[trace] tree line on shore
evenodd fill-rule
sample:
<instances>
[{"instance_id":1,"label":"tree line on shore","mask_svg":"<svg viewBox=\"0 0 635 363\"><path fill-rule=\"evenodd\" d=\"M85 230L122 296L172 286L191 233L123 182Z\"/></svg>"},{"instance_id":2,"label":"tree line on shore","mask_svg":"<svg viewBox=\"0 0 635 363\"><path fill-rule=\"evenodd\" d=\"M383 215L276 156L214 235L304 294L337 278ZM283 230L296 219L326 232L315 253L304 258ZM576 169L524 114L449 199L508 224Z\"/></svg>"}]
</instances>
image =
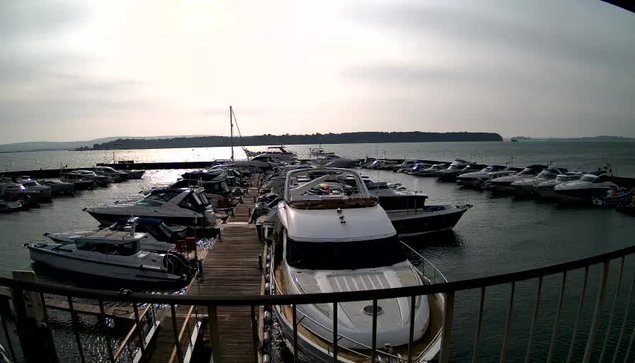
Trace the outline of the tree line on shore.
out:
<instances>
[{"instance_id":1,"label":"tree line on shore","mask_svg":"<svg viewBox=\"0 0 635 363\"><path fill-rule=\"evenodd\" d=\"M478 141L504 141L500 134L495 133L473 132L452 132L442 133L420 132L352 132L350 133L340 133L293 135L286 134L282 135L276 135L268 134L238 138L234 137L233 144L237 146L276 145L284 144L288 145L301 144L337 144L370 143L424 142L455 142ZM92 148L84 147L75 150L101 150L124 149L149 149L172 148L211 147L231 146L232 142L231 138L226 136L202 136L200 137L179 137L155 139L146 139L124 138L108 142L94 144Z\"/></svg>"}]
</instances>

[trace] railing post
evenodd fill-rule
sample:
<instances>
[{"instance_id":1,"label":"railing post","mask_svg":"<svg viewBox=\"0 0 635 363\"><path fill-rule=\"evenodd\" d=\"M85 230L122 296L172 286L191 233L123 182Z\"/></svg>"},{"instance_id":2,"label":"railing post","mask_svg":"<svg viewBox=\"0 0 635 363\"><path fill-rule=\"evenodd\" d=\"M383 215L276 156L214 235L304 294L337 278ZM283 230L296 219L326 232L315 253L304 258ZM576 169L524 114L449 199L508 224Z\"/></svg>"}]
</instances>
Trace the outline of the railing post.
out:
<instances>
[{"instance_id":1,"label":"railing post","mask_svg":"<svg viewBox=\"0 0 635 363\"><path fill-rule=\"evenodd\" d=\"M42 301L37 293L23 290L19 287L14 287L11 292L13 304L17 314L16 324L16 328L24 357L25 362L30 363L57 363L58 359L53 339L50 328L45 322L45 306L42 306ZM31 271L13 271L13 276L15 280L27 282L35 282L35 274Z\"/></svg>"},{"instance_id":2,"label":"railing post","mask_svg":"<svg viewBox=\"0 0 635 363\"><path fill-rule=\"evenodd\" d=\"M440 355L440 363L448 363L449 359L451 334L453 318L454 300L454 292L452 291L447 293L446 294L446 300L444 312L443 330L442 343Z\"/></svg>"},{"instance_id":3,"label":"railing post","mask_svg":"<svg viewBox=\"0 0 635 363\"><path fill-rule=\"evenodd\" d=\"M580 317L581 317L584 305L585 298L587 286L589 273L589 265L585 269L585 275L580 297L579 304L576 316L576 321L575 321L569 350L566 362L569 363L572 361L576 340L577 333L579 322Z\"/></svg>"},{"instance_id":4,"label":"railing post","mask_svg":"<svg viewBox=\"0 0 635 363\"><path fill-rule=\"evenodd\" d=\"M630 287L627 302L625 308L624 318L622 320L622 325L620 330L620 334L617 342L612 361L612 363L616 363L619 350L629 318L630 306L633 296L635 292L635 274L634 272Z\"/></svg>"},{"instance_id":5,"label":"railing post","mask_svg":"<svg viewBox=\"0 0 635 363\"><path fill-rule=\"evenodd\" d=\"M600 290L598 294L593 319L585 352L582 362L585 363L590 363L591 355L593 351L593 347L597 331L599 329L601 317L601 311L604 300L604 296L606 291L606 284L610 262L611 261L605 261L603 264L603 268L600 283Z\"/></svg>"},{"instance_id":6,"label":"railing post","mask_svg":"<svg viewBox=\"0 0 635 363\"><path fill-rule=\"evenodd\" d=\"M109 357L110 361L113 363L115 362L114 356L110 339L110 336L106 322L104 305L102 300L99 300L100 314L98 321L99 320L102 329L104 333L104 338L105 336L107 350Z\"/></svg>"},{"instance_id":7,"label":"railing post","mask_svg":"<svg viewBox=\"0 0 635 363\"><path fill-rule=\"evenodd\" d=\"M139 317L138 309L137 304L136 302L133 302L133 308L135 319L137 335L139 340L140 348L142 356L145 354L145 339L144 334L142 330L141 323Z\"/></svg>"},{"instance_id":8,"label":"railing post","mask_svg":"<svg viewBox=\"0 0 635 363\"><path fill-rule=\"evenodd\" d=\"M407 362L412 363L412 355L414 336L415 314L416 296L412 295L410 299L410 308L409 325L410 323L409 330L409 334L408 351Z\"/></svg>"},{"instance_id":9,"label":"railing post","mask_svg":"<svg viewBox=\"0 0 635 363\"><path fill-rule=\"evenodd\" d=\"M298 326L297 319L297 304L293 304L292 307L292 314L293 336L293 349L294 363L297 363L299 358L298 357L298 343L297 341L298 337L297 324Z\"/></svg>"},{"instance_id":10,"label":"railing post","mask_svg":"<svg viewBox=\"0 0 635 363\"><path fill-rule=\"evenodd\" d=\"M178 362L183 363L183 356L181 347L179 339L179 331L177 323L176 315L176 311L175 304L171 304L171 310L173 329L175 341L176 348L177 352Z\"/></svg>"},{"instance_id":11,"label":"railing post","mask_svg":"<svg viewBox=\"0 0 635 363\"><path fill-rule=\"evenodd\" d=\"M376 359L376 355L377 333L377 313L378 303L377 299L373 299L373 307L372 328L372 336L371 357L371 363L375 363Z\"/></svg>"},{"instance_id":12,"label":"railing post","mask_svg":"<svg viewBox=\"0 0 635 363\"><path fill-rule=\"evenodd\" d=\"M477 363L478 352L480 348L481 333L484 308L484 303L486 288L482 286L481 290L479 308L479 313L477 323L476 334L474 346L473 353L472 363Z\"/></svg>"},{"instance_id":13,"label":"railing post","mask_svg":"<svg viewBox=\"0 0 635 363\"><path fill-rule=\"evenodd\" d=\"M333 334L333 362L336 363L338 362L337 358L338 350L338 304L337 302L333 302L333 330L332 328Z\"/></svg>"},{"instance_id":14,"label":"railing post","mask_svg":"<svg viewBox=\"0 0 635 363\"><path fill-rule=\"evenodd\" d=\"M617 285L615 292L612 306L605 338L602 350L598 362L604 362L604 358L606 353L608 341L611 333L613 320L615 311L617 304L618 299L621 288L623 278L623 274L625 259L625 257L622 257L621 260L619 273Z\"/></svg>"},{"instance_id":15,"label":"railing post","mask_svg":"<svg viewBox=\"0 0 635 363\"><path fill-rule=\"evenodd\" d=\"M532 349L532 344L535 334L536 327L540 308L541 294L543 282L543 276L539 276L539 282L537 291L536 296L534 313L532 323L527 350L526 352L525 363L529 363L531 355Z\"/></svg>"},{"instance_id":16,"label":"railing post","mask_svg":"<svg viewBox=\"0 0 635 363\"><path fill-rule=\"evenodd\" d=\"M557 339L557 333L559 320L564 300L565 288L566 286L567 272L566 270L563 274L560 293L559 295L558 306L556 311L556 315L553 323L554 325L553 329L552 334L548 356L546 361L547 363L551 362L552 357L554 352Z\"/></svg>"},{"instance_id":17,"label":"railing post","mask_svg":"<svg viewBox=\"0 0 635 363\"><path fill-rule=\"evenodd\" d=\"M515 290L516 284L514 280L511 284L511 291L507 317L505 329L505 333L502 347L501 352L500 362L503 363L506 361L506 357L511 331L511 325L513 312L513 308L515 295Z\"/></svg>"},{"instance_id":18,"label":"railing post","mask_svg":"<svg viewBox=\"0 0 635 363\"><path fill-rule=\"evenodd\" d=\"M258 326L256 318L255 310L255 306L251 304L251 314L252 346L254 358L254 362L258 362L258 350L259 346L258 337L258 331L257 333Z\"/></svg>"},{"instance_id":19,"label":"railing post","mask_svg":"<svg viewBox=\"0 0 635 363\"><path fill-rule=\"evenodd\" d=\"M213 363L221 363L222 359L221 353L220 340L218 326L217 307L213 305L208 305L208 315L210 334L210 340L212 347Z\"/></svg>"},{"instance_id":20,"label":"railing post","mask_svg":"<svg viewBox=\"0 0 635 363\"><path fill-rule=\"evenodd\" d=\"M72 296L68 295L68 302L72 323L73 329L77 344L78 348L78 350L81 362L84 363L85 361L81 339L78 329L78 317L76 312L74 311L73 304Z\"/></svg>"}]
</instances>

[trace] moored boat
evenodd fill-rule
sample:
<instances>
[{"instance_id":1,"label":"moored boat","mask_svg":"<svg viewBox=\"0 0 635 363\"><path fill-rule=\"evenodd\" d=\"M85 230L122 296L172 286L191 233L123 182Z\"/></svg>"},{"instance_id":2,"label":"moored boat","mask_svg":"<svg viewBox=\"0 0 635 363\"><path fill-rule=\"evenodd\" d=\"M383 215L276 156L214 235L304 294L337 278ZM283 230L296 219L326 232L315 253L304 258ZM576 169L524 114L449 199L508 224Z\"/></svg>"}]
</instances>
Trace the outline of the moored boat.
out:
<instances>
[{"instance_id":1,"label":"moored boat","mask_svg":"<svg viewBox=\"0 0 635 363\"><path fill-rule=\"evenodd\" d=\"M425 284L430 282L407 258L394 228L385 212L372 197L359 175L351 170L320 168L292 171L287 174L284 197L277 207L278 226L274 238L274 259L271 292L278 294L303 294L405 287ZM313 361L329 362L334 360L330 347L336 323L339 348L337 362L367 362L371 348L373 315L377 314L377 355L385 362L407 354L411 328L413 332L413 362L428 362L439 352L442 327L440 323L443 313L443 295L437 295L416 297L414 307L410 307L410 298L382 299L375 311L371 301L346 302L330 305L297 305L298 348ZM293 337L292 312L289 306L275 306L274 311L281 324L284 338L289 342ZM338 317L334 324L334 307ZM410 313L414 312L412 327Z\"/></svg>"},{"instance_id":2,"label":"moored boat","mask_svg":"<svg viewBox=\"0 0 635 363\"><path fill-rule=\"evenodd\" d=\"M600 172L596 172L583 175L579 180L562 183L554 187L554 190L560 200L570 202L591 202L592 198L606 195L607 191L612 190L618 190L619 186L613 181L613 177L608 173Z\"/></svg>"}]
</instances>

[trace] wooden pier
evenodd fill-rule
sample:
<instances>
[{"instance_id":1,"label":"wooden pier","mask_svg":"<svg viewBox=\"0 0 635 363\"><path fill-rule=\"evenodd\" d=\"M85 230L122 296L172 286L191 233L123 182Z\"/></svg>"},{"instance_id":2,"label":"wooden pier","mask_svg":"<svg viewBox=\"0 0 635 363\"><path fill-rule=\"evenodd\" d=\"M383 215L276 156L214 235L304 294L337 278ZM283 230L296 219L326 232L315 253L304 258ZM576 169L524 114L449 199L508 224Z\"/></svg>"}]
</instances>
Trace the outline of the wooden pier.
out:
<instances>
[{"instance_id":1,"label":"wooden pier","mask_svg":"<svg viewBox=\"0 0 635 363\"><path fill-rule=\"evenodd\" d=\"M258 238L255 226L248 224L251 210L254 206L253 196L257 194L256 188L251 188L243 198L244 202L238 205L233 215L223 227L221 239L217 239L203 260L202 275L192 281L186 290L187 295L219 296L224 295L260 295L262 274L259 268L259 256L263 251L263 247ZM220 335L218 346L211 342L211 348L222 355L222 362L255 362L252 326L253 325L251 307L219 307L217 311L218 328ZM178 336L183 335L183 328L190 306L176 307L177 327L174 326L171 314L167 311L152 343L147 350L147 362L167 363L180 361L176 358L175 328ZM204 342L210 342L208 326L204 326ZM207 308L199 308L199 316L207 314Z\"/></svg>"}]
</instances>

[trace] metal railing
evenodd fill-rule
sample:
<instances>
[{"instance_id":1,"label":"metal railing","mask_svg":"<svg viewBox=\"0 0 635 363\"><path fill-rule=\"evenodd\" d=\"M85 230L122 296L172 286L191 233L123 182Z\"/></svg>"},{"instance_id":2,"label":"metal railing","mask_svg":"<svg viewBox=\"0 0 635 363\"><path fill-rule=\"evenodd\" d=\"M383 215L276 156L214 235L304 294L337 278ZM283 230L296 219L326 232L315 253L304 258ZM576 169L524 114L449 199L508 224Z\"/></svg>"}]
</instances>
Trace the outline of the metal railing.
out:
<instances>
[{"instance_id":1,"label":"metal railing","mask_svg":"<svg viewBox=\"0 0 635 363\"><path fill-rule=\"evenodd\" d=\"M538 331L536 326L540 312L547 304L542 298L545 277L560 277L555 317L550 330L550 344L546 352L548 362L555 361L555 351L560 337L558 333L563 317L563 303L569 275L575 270L584 269L584 279L581 291L577 294L580 306L591 297L592 286L589 270L596 265L601 266L590 327L586 330L582 329L580 307L576 316L573 334L569 342L568 360L572 361L572 354L582 336L586 339L582 362L592 361L594 348L601 345L600 356L603 361L631 360L635 334L630 313L635 286L635 273L627 277L626 258L635 253L634 246L574 261L512 273L457 281L425 284L419 286L363 291L352 291L322 294L242 296L216 296L158 295L139 293L124 294L116 292L17 281L0 277L0 285L12 289L18 334L21 338L19 343L13 342L15 336L9 330L4 320L13 318L2 313L3 329L9 351L20 348L26 362L47 362L42 351L50 348L41 340L23 338L24 328L32 318L22 296L24 292L35 292L43 301L45 293L68 297L76 350L81 362L86 362L84 343L78 327L81 323L73 309L73 299L88 299L99 302L101 313L99 320L106 340L109 362L117 362L125 356L132 357L132 361L149 358L149 332L156 327L152 306L168 307L176 320L176 306L190 308L179 331L174 321L174 343L170 348L174 361L185 362L193 353L195 329L209 329L213 355L216 363L222 360L217 308L225 306L248 306L252 308L251 324L256 320L254 314L260 307L289 306L293 311L293 338L289 344L297 353L299 325L295 305L331 304L333 308L332 320L337 323L337 304L355 301L371 301L375 308L379 299L410 298L412 307L417 297L441 294L445 297L439 362L449 362L456 293L468 290L480 291L478 314L470 315L476 324L472 360L476 362L486 334L492 331L482 329L485 299L490 288L497 286L511 286L500 353L500 361L504 362L510 350L511 333L518 283L529 280L537 282L531 325L523 354L527 363L536 352L534 342ZM110 345L109 333L103 308L104 302L122 302L136 305L149 304L141 314L135 311L136 334L129 335L116 353ZM334 323L332 331L333 337L329 353L335 362L343 350L339 346L338 324ZM609 333L602 338L597 335L603 320L614 330L619 329L618 342L609 344ZM374 307L372 317L372 338L371 361L376 361L377 311ZM621 313L616 298L624 290L621 285L630 278L628 298ZM601 314L611 301L607 294L607 281L617 283L609 314ZM254 342L247 347L254 356L262 351L263 346L254 333ZM200 315L195 307L206 307L208 325L201 324ZM610 263L617 263L619 274L616 279L610 278ZM47 320L46 304L42 304L45 325L51 327ZM406 362L413 362L412 351L409 347ZM413 333L411 328L408 347L413 344ZM12 355L13 361L20 361L15 351ZM134 344L137 348L135 352L128 352ZM442 280L440 275L432 282ZM426 264L421 270L429 271ZM619 355L626 348L626 353Z\"/></svg>"}]
</instances>

